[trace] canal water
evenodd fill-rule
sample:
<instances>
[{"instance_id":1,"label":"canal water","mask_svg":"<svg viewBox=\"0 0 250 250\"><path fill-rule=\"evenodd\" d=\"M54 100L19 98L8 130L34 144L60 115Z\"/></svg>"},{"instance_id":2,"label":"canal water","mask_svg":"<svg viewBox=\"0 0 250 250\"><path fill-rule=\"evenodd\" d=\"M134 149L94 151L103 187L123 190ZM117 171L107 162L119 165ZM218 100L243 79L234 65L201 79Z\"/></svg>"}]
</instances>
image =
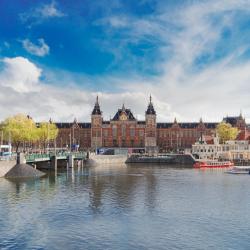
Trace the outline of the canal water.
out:
<instances>
[{"instance_id":1,"label":"canal water","mask_svg":"<svg viewBox=\"0 0 250 250\"><path fill-rule=\"evenodd\" d=\"M221 249L250 249L250 175L226 175L223 170L205 170L172 168L142 165L138 167L128 166L98 167L71 170L67 172L49 173L46 177L35 180L12 181L0 177L0 249L124 249Z\"/></svg>"}]
</instances>

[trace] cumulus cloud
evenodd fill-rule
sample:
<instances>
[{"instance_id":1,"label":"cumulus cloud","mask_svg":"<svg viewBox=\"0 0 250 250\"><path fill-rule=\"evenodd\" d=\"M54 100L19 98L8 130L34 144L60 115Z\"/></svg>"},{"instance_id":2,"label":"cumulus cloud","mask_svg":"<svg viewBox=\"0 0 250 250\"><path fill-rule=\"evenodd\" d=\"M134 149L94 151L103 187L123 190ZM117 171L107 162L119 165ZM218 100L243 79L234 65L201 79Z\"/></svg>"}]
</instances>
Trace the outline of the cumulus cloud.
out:
<instances>
[{"instance_id":1,"label":"cumulus cloud","mask_svg":"<svg viewBox=\"0 0 250 250\"><path fill-rule=\"evenodd\" d=\"M0 86L5 88L6 90L13 91L19 93L24 93L38 91L39 89L38 81L41 74L41 69L36 66L27 59L22 57L17 57L13 58L5 58L1 61L4 65L3 69L0 73ZM3 94L7 94L2 98L7 100L8 96L8 92L7 92ZM15 103L12 104L15 105Z\"/></svg>"},{"instance_id":2,"label":"cumulus cloud","mask_svg":"<svg viewBox=\"0 0 250 250\"><path fill-rule=\"evenodd\" d=\"M134 77L130 75L122 76L102 76L102 81L110 82L109 90L114 88L117 92L96 92L84 90L77 86L78 82L70 86L66 84L63 88L49 85L40 80L41 70L33 63L24 58L5 58L3 62L3 69L0 73L0 119L18 112L28 113L38 120L51 118L58 121L72 121L76 116L79 121L89 121L96 95L99 94L101 106L105 119L109 119L124 102L127 108L131 108L134 114L139 119L143 119L148 100L148 95L152 94L158 121L172 122L176 116L178 121L198 121L201 116L206 121L219 121L226 115L238 115L241 109L250 123L250 105L249 101L250 95L250 62L247 58L242 61L242 55L250 48L247 43L239 43L237 47L220 57L216 57L218 44L222 41L222 32L226 28L233 32L237 27L237 17L241 14L250 12L250 2L241 0L237 1L200 1L171 12L162 7L153 15L138 18L127 16L120 19L116 17L110 17L109 22L103 20L97 25L108 25L113 28L108 30L110 38L113 32L125 32L125 42L134 43L146 38L148 42L160 41L157 55L160 59L157 65L162 73L154 77L140 76ZM206 62L204 67L196 62L205 55L213 59ZM93 84L100 80L92 79ZM234 37L236 45L238 37ZM18 66L14 62L19 61ZM26 64L25 68L20 66Z\"/></svg>"},{"instance_id":3,"label":"cumulus cloud","mask_svg":"<svg viewBox=\"0 0 250 250\"><path fill-rule=\"evenodd\" d=\"M48 54L49 54L49 50L50 50L49 46L45 43L44 39L40 38L39 40L38 38L38 43L36 44L32 43L29 39L26 39L22 40L22 44L24 49L31 54L42 57Z\"/></svg>"},{"instance_id":4,"label":"cumulus cloud","mask_svg":"<svg viewBox=\"0 0 250 250\"><path fill-rule=\"evenodd\" d=\"M96 24L108 26L108 37L114 37L122 31L126 44L137 44L141 41L146 41L156 46L158 50L156 54L158 71L163 73L156 78L146 84L142 81L136 84L124 85L131 91L144 91L153 94L156 98L155 102L158 109L159 119L164 120L175 117L183 121L196 121L201 117L208 121L220 121L225 114L238 115L241 108L249 122L250 114L249 96L250 62L246 58L242 59L245 52L250 49L248 41L243 42L240 35L233 37L233 44L239 46L230 48L225 52L219 51L228 46L227 41L223 39L223 30L228 30L233 33L239 28L239 16L249 15L250 2L242 0L236 1L193 1L192 3L179 6L175 10L166 8L162 3L153 14L138 18L134 16L110 16ZM122 40L122 48L127 47ZM150 60L147 64L154 66ZM117 50L121 48L117 45ZM121 54L117 52L113 55Z\"/></svg>"},{"instance_id":5,"label":"cumulus cloud","mask_svg":"<svg viewBox=\"0 0 250 250\"><path fill-rule=\"evenodd\" d=\"M75 86L52 86L41 80L42 70L33 63L27 59L22 57L17 57L15 58L4 58L2 62L3 64L3 69L0 73L0 118L1 120L16 113L23 113L28 114L35 118L37 121L46 120L51 118L55 121L71 121L75 118L80 121L90 121L90 115L94 105L96 95L100 96L101 107L104 112L104 118L108 119L114 114L124 101L127 107L134 108L133 110L135 115L139 119L143 118L143 114L145 110L148 97L143 92L131 93L129 91L125 91L122 93L107 93L87 91Z\"/></svg>"}]
</instances>

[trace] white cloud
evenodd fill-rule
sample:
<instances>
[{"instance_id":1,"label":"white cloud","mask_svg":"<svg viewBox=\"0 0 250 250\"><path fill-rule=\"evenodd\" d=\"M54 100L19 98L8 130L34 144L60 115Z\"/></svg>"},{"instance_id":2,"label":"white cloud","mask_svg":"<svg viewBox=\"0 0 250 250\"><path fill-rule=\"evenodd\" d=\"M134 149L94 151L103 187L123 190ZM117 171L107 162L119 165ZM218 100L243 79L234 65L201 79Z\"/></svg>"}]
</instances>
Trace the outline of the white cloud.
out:
<instances>
[{"instance_id":1,"label":"white cloud","mask_svg":"<svg viewBox=\"0 0 250 250\"><path fill-rule=\"evenodd\" d=\"M31 54L42 57L48 54L49 54L49 50L50 50L49 46L45 43L44 39L40 38L38 41L37 45L33 43L28 39L26 39L22 40L22 44L25 50Z\"/></svg>"},{"instance_id":2,"label":"white cloud","mask_svg":"<svg viewBox=\"0 0 250 250\"><path fill-rule=\"evenodd\" d=\"M0 73L0 86L3 87L7 87L6 91L7 90L13 91L21 93L33 92L38 90L38 84L39 78L41 74L41 69L40 69L35 65L29 61L29 60L22 57L16 57L14 58L4 58L2 62L4 63L4 68ZM5 92L6 95L1 98L5 99L8 98L8 92ZM15 105L15 103L12 104Z\"/></svg>"},{"instance_id":3,"label":"white cloud","mask_svg":"<svg viewBox=\"0 0 250 250\"><path fill-rule=\"evenodd\" d=\"M242 0L238 1L210 1L194 2L190 5L182 5L174 11L166 9L162 6L157 10L156 14L138 18L129 16L112 16L98 24L110 26L109 35L118 32L123 32L123 36L127 38L125 42L135 44L140 40L146 39L153 42L160 41L161 45L159 54L160 62L158 66L160 72L164 72L156 79L151 79L146 85L143 81L127 85L130 81L124 80L125 89L134 92L143 91L149 93L153 93L155 101L156 110L158 111L158 119L167 121L173 120L174 116L183 121L197 121L201 116L208 121L220 121L225 114L238 115L241 108L246 116L247 120L250 121L250 105L248 101L250 96L249 88L250 76L250 62L246 60L242 61L240 58L244 51L249 49L249 45L240 43L240 37L234 37L239 46L223 57L206 64L204 68L196 68L196 59L205 54L209 54L213 57L218 43L221 42L221 35L224 28L234 31L237 27L237 18L242 14L250 12L250 2Z\"/></svg>"},{"instance_id":4,"label":"white cloud","mask_svg":"<svg viewBox=\"0 0 250 250\"><path fill-rule=\"evenodd\" d=\"M143 115L146 108L147 100L148 99L147 94L139 92L130 93L129 91L125 91L122 93L101 93L82 90L82 89L73 85L69 86L52 86L45 83L40 80L41 73L42 73L41 69L27 59L22 57L18 57L14 58L3 58L3 69L0 73L0 120L17 113L23 113L28 114L35 118L37 121L46 120L51 118L55 121L72 121L75 117L80 121L90 121L90 115L93 108L97 93L100 97L101 107L104 112L104 117L107 119L114 114L124 101L127 107L131 108L134 112L134 115L140 119L144 117Z\"/></svg>"},{"instance_id":5,"label":"white cloud","mask_svg":"<svg viewBox=\"0 0 250 250\"><path fill-rule=\"evenodd\" d=\"M44 20L51 18L57 18L65 16L65 15L62 11L57 8L57 5L55 1L53 1L49 4L43 4L38 6L38 7L30 9L30 10L24 13L21 13L19 16L22 22L29 23L29 27L32 27L33 25L41 23Z\"/></svg>"},{"instance_id":6,"label":"white cloud","mask_svg":"<svg viewBox=\"0 0 250 250\"><path fill-rule=\"evenodd\" d=\"M149 16L144 19L125 17L119 20L114 18L110 20L110 25L117 29L123 29L133 41L143 38L160 40L162 44L160 51L162 60L159 66L164 74L153 78L140 77L134 78L130 76L122 77L102 76L102 82L110 82L109 89L115 88L117 93L99 92L100 102L105 119L109 119L123 103L139 118L143 120L150 92L152 94L158 121L171 122L176 116L179 121L198 121L201 116L206 121L220 121L224 115L238 115L241 109L250 123L250 64L248 60L243 61L238 60L249 44L243 44L223 58L207 64L204 68L194 69L194 63L197 58L205 53L213 54L221 35L222 30L226 27L233 30L235 26L235 17L231 12L250 12L250 1L227 1L216 1L202 2L184 7L175 12L170 12L163 9L155 16ZM39 80L41 70L25 58L19 58L22 63L26 62L29 67L21 67L13 66L17 58L6 58L4 70L0 72L0 119L18 112L28 113L38 120L51 118L58 121L71 121L76 117L81 121L89 121L92 108L95 100L96 92L86 91L74 85L66 87L48 85ZM97 83L101 79L92 79L92 82ZM33 77L29 75L31 71L37 74L32 73ZM216 23L214 17L218 18ZM40 89L34 92L33 89Z\"/></svg>"},{"instance_id":7,"label":"white cloud","mask_svg":"<svg viewBox=\"0 0 250 250\"><path fill-rule=\"evenodd\" d=\"M43 16L44 17L61 17L65 15L65 14L60 11L60 10L56 8L56 4L53 0L51 3L46 5L46 4L41 7L37 9L37 12Z\"/></svg>"}]
</instances>

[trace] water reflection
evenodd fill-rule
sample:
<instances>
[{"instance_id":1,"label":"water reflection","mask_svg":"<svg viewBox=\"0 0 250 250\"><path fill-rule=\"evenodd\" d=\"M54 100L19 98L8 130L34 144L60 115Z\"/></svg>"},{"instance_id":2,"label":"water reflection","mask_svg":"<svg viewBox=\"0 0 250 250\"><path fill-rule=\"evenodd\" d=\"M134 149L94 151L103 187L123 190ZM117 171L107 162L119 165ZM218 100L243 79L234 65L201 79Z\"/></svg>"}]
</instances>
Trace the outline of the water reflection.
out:
<instances>
[{"instance_id":1,"label":"water reflection","mask_svg":"<svg viewBox=\"0 0 250 250\"><path fill-rule=\"evenodd\" d=\"M229 176L220 171L211 171L203 172L191 169L185 170L164 168L157 166L102 166L91 168L79 166L74 169L69 168L65 171L47 172L46 176L40 179L12 180L0 179L0 249L63 249L167 249L210 249L248 249L248 243L250 223L250 195L248 191L250 187L249 176Z\"/></svg>"}]
</instances>

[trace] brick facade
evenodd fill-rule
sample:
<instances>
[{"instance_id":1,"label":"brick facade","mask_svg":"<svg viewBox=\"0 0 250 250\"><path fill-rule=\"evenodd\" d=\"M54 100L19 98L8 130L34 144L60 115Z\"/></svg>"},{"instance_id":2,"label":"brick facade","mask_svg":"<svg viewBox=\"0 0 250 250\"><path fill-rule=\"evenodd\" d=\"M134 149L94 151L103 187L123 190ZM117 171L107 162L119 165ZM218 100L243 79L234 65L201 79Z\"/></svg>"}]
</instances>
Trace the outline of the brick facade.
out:
<instances>
[{"instance_id":1,"label":"brick facade","mask_svg":"<svg viewBox=\"0 0 250 250\"><path fill-rule=\"evenodd\" d=\"M145 114L145 121L140 121L136 119L130 109L127 109L123 104L122 108L117 111L113 118L108 121L104 121L100 107L98 97L97 97L94 108L91 115L91 123L78 123L76 120L72 123L56 123L59 129L59 134L57 138L57 146L64 147L76 144L80 145L80 149L93 149L101 147L117 147L136 148L153 147L157 146L162 151L175 150L175 151L189 148L202 136L211 136L215 134L215 129L218 123L204 123L201 118L199 122L192 122L180 123L175 119L173 123L157 123L157 115L154 109L151 97ZM245 137L250 135L248 128L241 114L239 117L227 117L222 120L227 122L240 129L240 139L247 139Z\"/></svg>"}]
</instances>

